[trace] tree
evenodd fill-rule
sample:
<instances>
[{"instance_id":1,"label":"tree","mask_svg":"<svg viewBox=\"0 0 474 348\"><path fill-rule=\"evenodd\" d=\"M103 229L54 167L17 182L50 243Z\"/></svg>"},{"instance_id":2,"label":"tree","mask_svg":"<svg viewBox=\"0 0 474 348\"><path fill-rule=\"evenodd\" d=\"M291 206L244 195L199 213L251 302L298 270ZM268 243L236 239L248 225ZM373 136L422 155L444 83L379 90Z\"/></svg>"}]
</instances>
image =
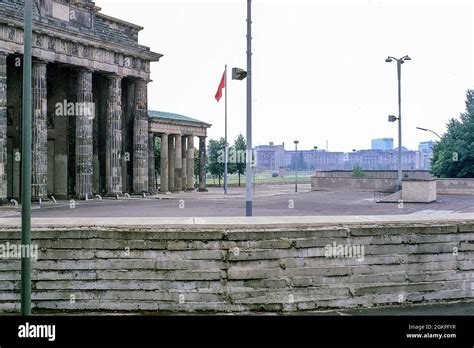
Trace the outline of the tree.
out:
<instances>
[{"instance_id":1,"label":"tree","mask_svg":"<svg viewBox=\"0 0 474 348\"><path fill-rule=\"evenodd\" d=\"M243 135L240 133L234 143L233 149L236 160L231 166L231 171L238 174L238 182L239 188L241 185L241 176L246 174L246 141Z\"/></svg>"},{"instance_id":2,"label":"tree","mask_svg":"<svg viewBox=\"0 0 474 348\"><path fill-rule=\"evenodd\" d=\"M219 181L219 188L221 185L221 180L224 174L225 166L225 151L226 143L224 138L222 138L218 141L214 140L209 140L208 151L209 157L208 170L211 174L218 177Z\"/></svg>"},{"instance_id":3,"label":"tree","mask_svg":"<svg viewBox=\"0 0 474 348\"><path fill-rule=\"evenodd\" d=\"M352 176L355 178L362 178L366 175L365 174L361 166L359 165L355 165L353 168L353 172Z\"/></svg>"},{"instance_id":4,"label":"tree","mask_svg":"<svg viewBox=\"0 0 474 348\"><path fill-rule=\"evenodd\" d=\"M440 142L435 145L433 151L434 153L432 161L432 171L435 176L442 178L474 178L474 90L468 90L466 94L466 112L462 113L459 120L451 119L448 124L446 133L443 137Z\"/></svg>"},{"instance_id":5,"label":"tree","mask_svg":"<svg viewBox=\"0 0 474 348\"><path fill-rule=\"evenodd\" d=\"M299 170L297 171L305 170L306 168L306 163L304 159L304 156L302 151L298 151L297 155L296 152L291 158L291 162L289 168L289 170Z\"/></svg>"}]
</instances>

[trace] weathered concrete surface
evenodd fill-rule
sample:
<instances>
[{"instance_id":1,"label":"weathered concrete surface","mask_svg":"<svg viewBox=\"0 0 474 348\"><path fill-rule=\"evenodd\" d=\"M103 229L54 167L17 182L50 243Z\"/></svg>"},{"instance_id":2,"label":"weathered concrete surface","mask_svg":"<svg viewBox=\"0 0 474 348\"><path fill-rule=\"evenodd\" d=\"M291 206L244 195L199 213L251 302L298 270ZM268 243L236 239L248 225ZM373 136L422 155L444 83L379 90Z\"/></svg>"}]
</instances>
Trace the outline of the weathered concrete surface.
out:
<instances>
[{"instance_id":1,"label":"weathered concrete surface","mask_svg":"<svg viewBox=\"0 0 474 348\"><path fill-rule=\"evenodd\" d=\"M437 179L437 190L438 194L450 194L467 195L469 194L474 195L474 179Z\"/></svg>"},{"instance_id":2,"label":"weathered concrete surface","mask_svg":"<svg viewBox=\"0 0 474 348\"><path fill-rule=\"evenodd\" d=\"M433 224L441 222L447 223L474 222L474 214L467 213L465 214L440 214L418 215L362 216L279 216L257 217L126 217L120 218L114 217L110 218L102 217L98 218L84 217L70 218L72 217L58 218L49 217L47 218L32 218L32 227L42 228L81 227L132 227L137 226L146 227L169 226L189 228L195 226L270 226L323 225L334 224L338 225L351 224L394 223L422 223ZM13 228L21 226L21 219L10 217L0 219L0 227L9 227Z\"/></svg>"},{"instance_id":3,"label":"weathered concrete surface","mask_svg":"<svg viewBox=\"0 0 474 348\"><path fill-rule=\"evenodd\" d=\"M372 223L366 224L327 224L323 226L284 226L268 228L252 226L181 228L77 228L34 229L33 242L39 246L39 260L33 263L33 298L34 310L72 311L177 312L224 312L243 313L260 311L290 313L335 308L350 308L408 304L470 299L474 298L474 222L442 223ZM0 312L19 311L19 261L1 260L0 265ZM334 258L327 254L327 247L337 245L364 246L363 258ZM0 233L0 244L19 242L19 229L1 228Z\"/></svg>"},{"instance_id":4,"label":"weathered concrete surface","mask_svg":"<svg viewBox=\"0 0 474 348\"><path fill-rule=\"evenodd\" d=\"M335 178L327 177L313 177L311 180L313 190L350 190L387 191L395 191L397 188L397 180L389 178L357 178L333 177Z\"/></svg>"},{"instance_id":5,"label":"weathered concrete surface","mask_svg":"<svg viewBox=\"0 0 474 348\"><path fill-rule=\"evenodd\" d=\"M402 189L401 198L403 202L426 203L431 203L436 201L437 197L436 180L404 180Z\"/></svg>"},{"instance_id":6,"label":"weathered concrete surface","mask_svg":"<svg viewBox=\"0 0 474 348\"><path fill-rule=\"evenodd\" d=\"M397 186L396 172L363 172L366 174L361 178L354 178L351 172L317 172L312 179L312 190L341 190L339 191L353 190L384 191L395 191ZM404 172L413 180L436 180L437 195L474 195L474 179L467 178L465 179L436 179L422 170L422 172Z\"/></svg>"}]
</instances>

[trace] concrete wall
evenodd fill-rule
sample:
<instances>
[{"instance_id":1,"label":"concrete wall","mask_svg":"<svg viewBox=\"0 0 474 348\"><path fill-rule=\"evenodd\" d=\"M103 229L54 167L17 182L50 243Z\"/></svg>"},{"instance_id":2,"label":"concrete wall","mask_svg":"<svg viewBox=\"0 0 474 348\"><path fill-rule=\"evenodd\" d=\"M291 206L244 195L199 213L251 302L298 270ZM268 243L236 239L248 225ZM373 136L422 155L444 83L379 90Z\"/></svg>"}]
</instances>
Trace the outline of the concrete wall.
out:
<instances>
[{"instance_id":1,"label":"concrete wall","mask_svg":"<svg viewBox=\"0 0 474 348\"><path fill-rule=\"evenodd\" d=\"M315 173L315 177L324 178L353 178L354 171L319 171ZM363 171L364 178L389 179L397 179L398 174L397 171ZM409 179L426 180L432 179L433 177L429 171L403 171L404 176Z\"/></svg>"},{"instance_id":2,"label":"concrete wall","mask_svg":"<svg viewBox=\"0 0 474 348\"><path fill-rule=\"evenodd\" d=\"M182 231L177 229L161 230L80 229L35 231L33 237L40 249L39 260L33 263L33 298L35 311L45 310L122 312L161 311L186 312L291 312L330 308L341 308L450 300L474 298L474 224L422 225L393 225L265 229L207 229ZM20 261L0 259L0 311L12 312L19 311L20 293ZM341 245L364 246L364 260L353 258L327 258L325 246L334 244ZM1 230L0 244L18 243L19 231Z\"/></svg>"},{"instance_id":3,"label":"concrete wall","mask_svg":"<svg viewBox=\"0 0 474 348\"><path fill-rule=\"evenodd\" d=\"M455 194L474 195L474 179L437 179L437 188L438 194Z\"/></svg>"},{"instance_id":4,"label":"concrete wall","mask_svg":"<svg viewBox=\"0 0 474 348\"><path fill-rule=\"evenodd\" d=\"M349 190L352 191L358 190L379 191L395 192L397 188L397 180L395 179L360 178L344 177L311 177L312 191L320 190L343 191Z\"/></svg>"},{"instance_id":5,"label":"concrete wall","mask_svg":"<svg viewBox=\"0 0 474 348\"><path fill-rule=\"evenodd\" d=\"M381 191L395 191L397 187L397 173L392 171L364 171L364 177L360 178L353 177L353 172L345 171L333 171L329 172L316 172L315 176L311 178L312 190L358 190ZM474 195L474 179L437 179L437 195ZM435 179L429 172L423 171L414 171L412 172L404 172L410 180L430 180Z\"/></svg>"}]
</instances>

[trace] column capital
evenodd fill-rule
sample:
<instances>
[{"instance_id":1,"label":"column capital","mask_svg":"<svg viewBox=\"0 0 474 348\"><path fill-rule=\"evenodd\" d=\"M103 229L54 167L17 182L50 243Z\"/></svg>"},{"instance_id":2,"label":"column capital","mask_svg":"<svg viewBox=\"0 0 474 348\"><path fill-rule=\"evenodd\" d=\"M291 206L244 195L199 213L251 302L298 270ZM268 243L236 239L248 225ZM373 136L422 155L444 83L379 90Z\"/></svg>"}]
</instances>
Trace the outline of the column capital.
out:
<instances>
[{"instance_id":1,"label":"column capital","mask_svg":"<svg viewBox=\"0 0 474 348\"><path fill-rule=\"evenodd\" d=\"M50 63L44 60L38 59L36 59L36 58L32 60L32 64L35 65L47 65Z\"/></svg>"},{"instance_id":2,"label":"column capital","mask_svg":"<svg viewBox=\"0 0 474 348\"><path fill-rule=\"evenodd\" d=\"M149 79L137 78L136 78L135 77L134 82L139 83L147 84L147 85L151 82L153 81Z\"/></svg>"},{"instance_id":3,"label":"column capital","mask_svg":"<svg viewBox=\"0 0 474 348\"><path fill-rule=\"evenodd\" d=\"M109 74L105 75L107 79L112 80L121 80L125 77L122 75L112 74Z\"/></svg>"},{"instance_id":4,"label":"column capital","mask_svg":"<svg viewBox=\"0 0 474 348\"><path fill-rule=\"evenodd\" d=\"M152 80L150 79L138 77L129 77L131 83L141 83L148 84L152 82Z\"/></svg>"},{"instance_id":5,"label":"column capital","mask_svg":"<svg viewBox=\"0 0 474 348\"><path fill-rule=\"evenodd\" d=\"M84 72L93 73L95 72L94 69L90 69L92 68L78 66L73 69L79 72Z\"/></svg>"}]
</instances>

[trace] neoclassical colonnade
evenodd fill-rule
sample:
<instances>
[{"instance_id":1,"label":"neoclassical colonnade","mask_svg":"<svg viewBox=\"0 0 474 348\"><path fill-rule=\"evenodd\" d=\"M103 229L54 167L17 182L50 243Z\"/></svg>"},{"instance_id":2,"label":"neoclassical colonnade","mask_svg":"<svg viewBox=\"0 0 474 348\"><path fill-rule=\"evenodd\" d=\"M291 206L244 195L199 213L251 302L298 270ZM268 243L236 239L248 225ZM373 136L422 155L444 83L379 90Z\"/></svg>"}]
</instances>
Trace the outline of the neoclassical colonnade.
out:
<instances>
[{"instance_id":1,"label":"neoclassical colonnade","mask_svg":"<svg viewBox=\"0 0 474 348\"><path fill-rule=\"evenodd\" d=\"M207 130L211 125L185 116L174 114L153 111L149 111L150 123L149 143L154 144L156 136L158 137L161 144L160 162L161 182L159 190L162 193L191 190L195 190L195 138L199 138L199 183L198 187L199 191L206 191L206 144ZM150 147L149 157L150 175L149 182L155 183L154 174L153 176L155 164L154 149ZM157 187L153 184L149 187L151 192L157 192Z\"/></svg>"},{"instance_id":2,"label":"neoclassical colonnade","mask_svg":"<svg viewBox=\"0 0 474 348\"><path fill-rule=\"evenodd\" d=\"M144 28L100 13L100 9L90 0L44 0L37 3L33 24L33 75L32 98L33 108L32 131L32 199L46 199L51 192L60 197L74 196L83 199L97 193L115 196L127 192L140 194L149 191L149 159L148 84L150 80L150 63L158 61L163 56L138 43L138 33ZM20 159L17 154L21 152L21 102L23 50L23 1L13 0L8 2L3 2L0 17L0 199L19 196ZM64 115L54 114L55 104L64 102L90 110L86 105L94 105L94 111Z\"/></svg>"}]
</instances>

